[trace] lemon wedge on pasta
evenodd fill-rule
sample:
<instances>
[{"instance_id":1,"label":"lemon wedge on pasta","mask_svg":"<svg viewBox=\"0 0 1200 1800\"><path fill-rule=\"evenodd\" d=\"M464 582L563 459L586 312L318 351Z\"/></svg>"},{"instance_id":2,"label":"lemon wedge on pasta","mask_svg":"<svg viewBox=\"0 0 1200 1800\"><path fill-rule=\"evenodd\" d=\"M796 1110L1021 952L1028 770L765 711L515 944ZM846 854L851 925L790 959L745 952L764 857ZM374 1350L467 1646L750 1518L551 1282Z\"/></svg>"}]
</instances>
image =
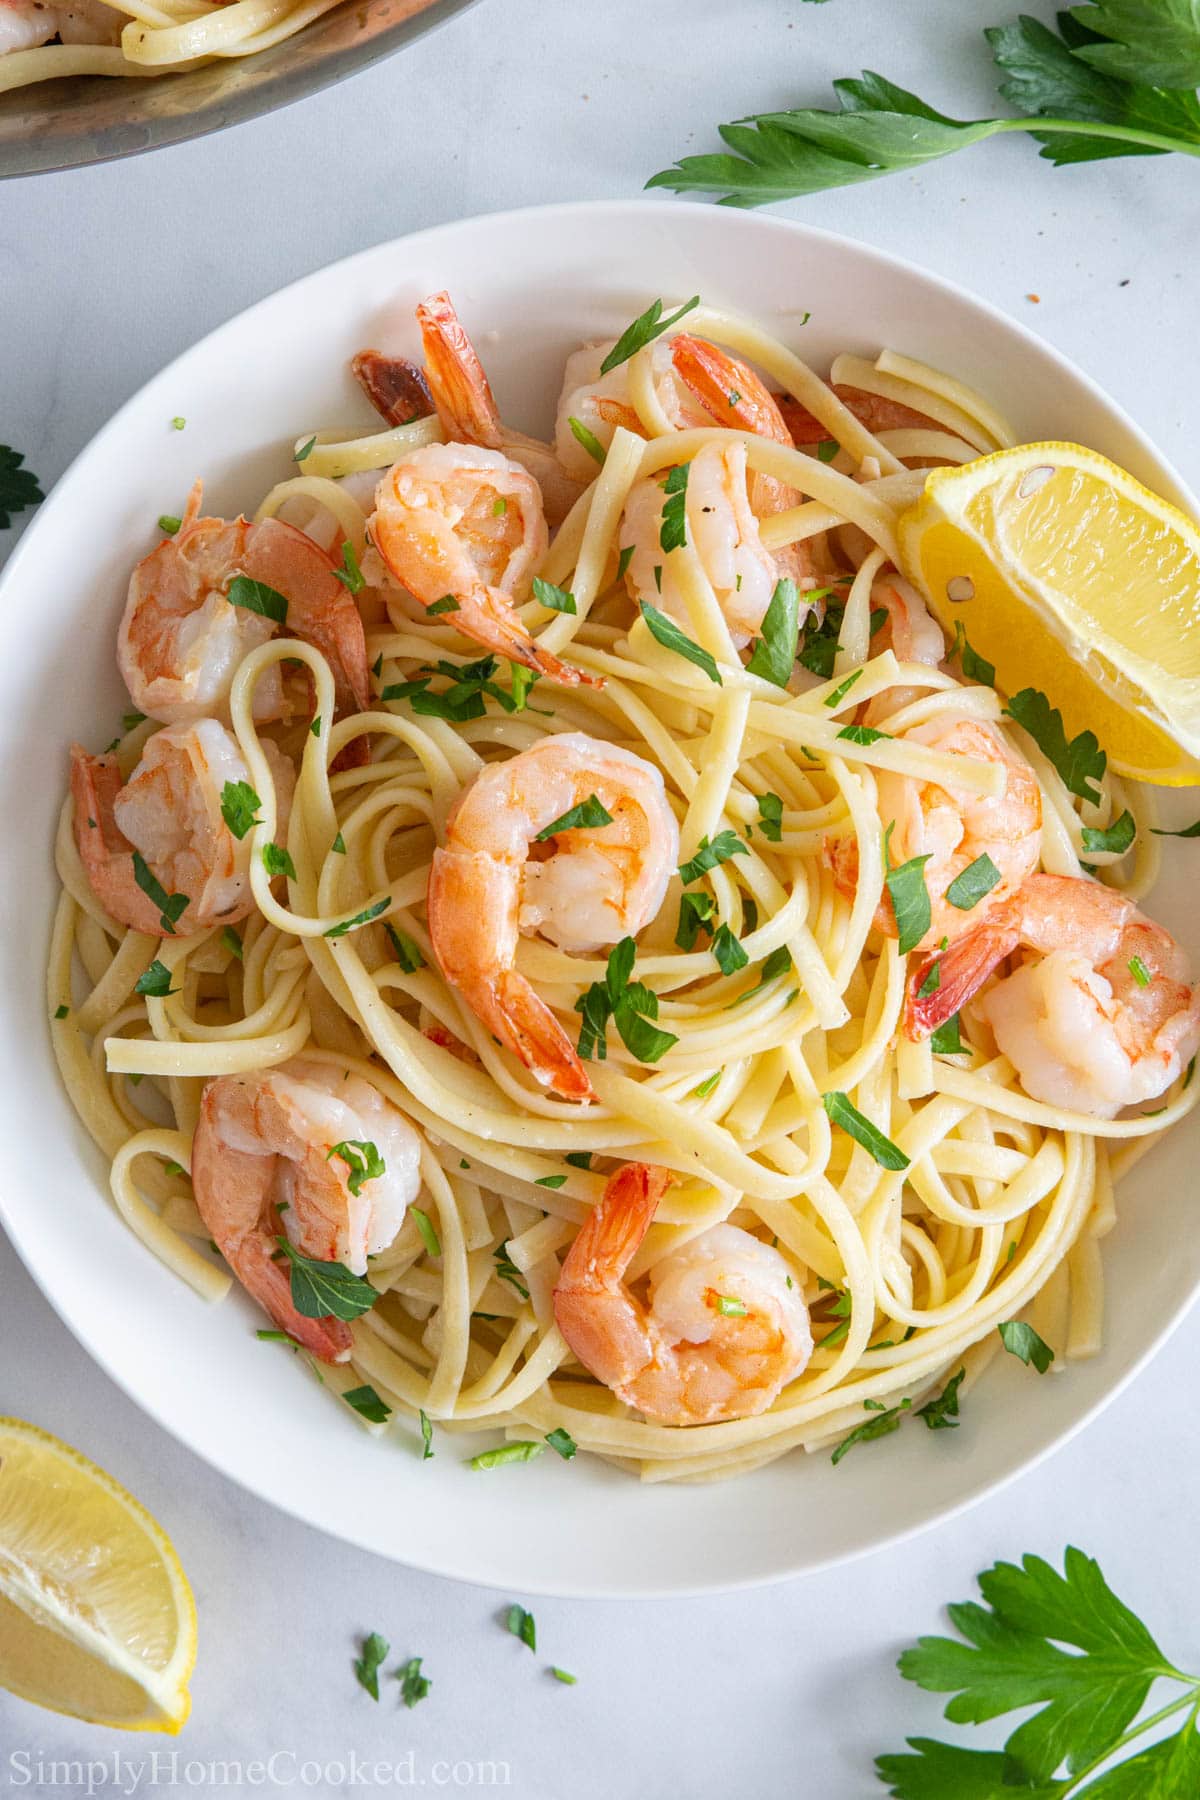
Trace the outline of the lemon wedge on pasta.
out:
<instances>
[{"instance_id":1,"label":"lemon wedge on pasta","mask_svg":"<svg viewBox=\"0 0 1200 1800\"><path fill-rule=\"evenodd\" d=\"M0 1417L0 1685L24 1699L63 1714L122 1729L178 1733L191 1710L187 1685L196 1655L196 1615L191 1589L170 1540L149 1513L110 1476L69 1446L22 1420Z\"/></svg>"},{"instance_id":2,"label":"lemon wedge on pasta","mask_svg":"<svg viewBox=\"0 0 1200 1800\"><path fill-rule=\"evenodd\" d=\"M964 465L931 470L920 499L902 514L897 527L902 563L951 637L960 623L973 650L995 666L997 685L1010 695L1026 687L1040 688L1062 713L1068 733L1093 730L1117 772L1157 785L1200 785L1200 527L1108 459L1076 444L1049 442L1003 450Z\"/></svg>"}]
</instances>

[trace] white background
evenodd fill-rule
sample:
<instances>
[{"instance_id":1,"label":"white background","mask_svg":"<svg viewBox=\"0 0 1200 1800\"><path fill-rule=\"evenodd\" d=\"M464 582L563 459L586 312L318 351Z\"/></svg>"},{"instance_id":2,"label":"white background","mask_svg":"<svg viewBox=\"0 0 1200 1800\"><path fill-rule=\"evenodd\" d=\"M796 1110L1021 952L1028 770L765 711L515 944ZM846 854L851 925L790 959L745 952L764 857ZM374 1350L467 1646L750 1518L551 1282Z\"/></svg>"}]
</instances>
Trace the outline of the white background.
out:
<instances>
[{"instance_id":1,"label":"white background","mask_svg":"<svg viewBox=\"0 0 1200 1800\"><path fill-rule=\"evenodd\" d=\"M1149 1371L1088 1432L1020 1484L931 1536L824 1577L741 1595L653 1605L537 1601L538 1656L501 1629L505 1596L417 1575L330 1542L227 1485L144 1418L88 1361L0 1241L0 1407L56 1431L114 1471L169 1528L195 1587L202 1635L192 1719L176 1747L195 1761L282 1757L272 1791L283 1792L297 1762L415 1757L415 1775L435 1787L435 1762L507 1762L510 1792L531 1800L636 1792L644 1800L726 1800L731 1792L830 1800L881 1795L869 1758L938 1726L938 1703L898 1680L893 1659L992 1560L1077 1543L1091 1551L1182 1667L1200 1662L1195 1524L1200 1441L1194 1400L1200 1317L1186 1322ZM786 104L825 103L829 78L873 66L959 116L983 116L996 105L982 26L1011 15L1007 0L697 0L654 7L628 0L488 0L394 61L272 118L146 158L0 186L0 440L22 449L47 486L123 399L200 334L276 287L357 247L458 216L544 200L630 195L678 154L713 147L717 121ZM896 252L966 284L1046 335L1127 406L1194 486L1199 482L1196 244L1200 242L1200 178L1184 158L1124 160L1055 172L1018 136L971 150L925 172L816 197L784 210ZM120 1737L37 1712L0 1694L0 1791L38 1792L36 1759L75 1757L140 1759L169 1740ZM391 1639L397 1661L421 1653L434 1684L430 1699L408 1714L392 1681L378 1707L353 1682L356 1636L375 1628ZM40 1158L53 1206L53 1149L30 1134L29 1154ZM549 1678L549 1661L578 1673L574 1689ZM333 1769L314 1792L352 1792Z\"/></svg>"}]
</instances>

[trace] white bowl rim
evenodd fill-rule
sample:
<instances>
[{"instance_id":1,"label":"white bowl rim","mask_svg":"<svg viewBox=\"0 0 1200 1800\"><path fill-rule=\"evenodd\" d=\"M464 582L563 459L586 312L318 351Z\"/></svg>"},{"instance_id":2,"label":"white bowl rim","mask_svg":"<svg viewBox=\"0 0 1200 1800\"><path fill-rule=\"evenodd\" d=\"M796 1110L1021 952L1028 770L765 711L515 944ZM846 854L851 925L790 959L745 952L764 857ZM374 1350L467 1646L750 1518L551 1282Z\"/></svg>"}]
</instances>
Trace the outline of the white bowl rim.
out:
<instances>
[{"instance_id":1,"label":"white bowl rim","mask_svg":"<svg viewBox=\"0 0 1200 1800\"><path fill-rule=\"evenodd\" d=\"M234 1457L195 1448L167 1411L148 1400L115 1367L113 1358L93 1345L44 1284L16 1231L0 1188L0 1224L31 1279L79 1344L123 1393L179 1443L245 1491L306 1525L397 1564L498 1592L519 1590L532 1596L579 1599L659 1600L743 1591L829 1571L900 1546L996 1496L1069 1443L1129 1387L1178 1328L1200 1297L1200 1278L1161 1322L1154 1340L1089 1405L1045 1443L959 1499L935 1507L918 1520L849 1549L747 1575L674 1581L666 1584L572 1581L570 1585L540 1580L523 1567L519 1579L455 1566L450 1559L392 1554L349 1525L334 1525L305 1506L301 1495L283 1498L238 1469ZM87 456L102 447L140 403L146 390L215 342L226 331L337 270L350 274L357 263L405 248L436 246L437 239L474 228L534 220L549 224L570 219L660 212L668 219L684 214L710 216L715 209L706 202L643 198L553 202L472 215L380 241L308 272L229 316L143 382L77 453L56 481L0 573L0 607L51 513L51 503ZM774 232L782 241L804 239L847 248L883 269L912 275L1020 339L1077 384L1136 442L1162 479L1160 486L1183 509L1200 516L1200 504L1173 465L1125 409L1071 359L1010 314L951 279L846 234L755 211L721 207L722 229Z\"/></svg>"}]
</instances>

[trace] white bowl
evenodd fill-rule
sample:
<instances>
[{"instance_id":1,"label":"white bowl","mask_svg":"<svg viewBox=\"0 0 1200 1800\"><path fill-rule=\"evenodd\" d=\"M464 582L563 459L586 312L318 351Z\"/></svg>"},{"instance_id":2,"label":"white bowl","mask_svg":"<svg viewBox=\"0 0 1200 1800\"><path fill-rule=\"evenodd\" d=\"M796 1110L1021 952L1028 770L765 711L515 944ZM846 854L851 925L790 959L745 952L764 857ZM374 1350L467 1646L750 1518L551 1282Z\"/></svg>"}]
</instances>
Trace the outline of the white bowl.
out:
<instances>
[{"instance_id":1,"label":"white bowl","mask_svg":"<svg viewBox=\"0 0 1200 1800\"><path fill-rule=\"evenodd\" d=\"M584 1458L472 1473L457 1441L441 1435L434 1461L421 1462L401 1432L376 1442L315 1386L298 1361L255 1342L252 1309L240 1295L213 1309L196 1298L125 1229L107 1198L107 1171L62 1094L48 1042L43 968L55 886L50 847L71 738L103 745L128 703L114 668L115 631L131 562L153 545L158 514L179 511L195 474L203 472L214 511L249 508L285 474L296 435L364 415L346 361L364 344L416 349L412 303L447 286L480 344L505 414L515 426L547 431L564 355L584 337L614 335L655 296L703 298L755 314L821 367L839 348L870 354L887 343L964 377L1001 406L1024 439L1067 438L1093 445L1187 507L1190 497L1131 421L1090 382L1029 333L966 293L870 249L802 226L725 209L646 202L548 207L452 224L367 251L290 286L220 328L146 385L77 458L31 524L0 585L0 614L9 621L0 685L5 737L0 812L9 872L3 887L4 1084L0 1089L0 1203L12 1242L53 1306L107 1372L167 1429L227 1475L306 1521L403 1563L515 1591L604 1595L694 1592L766 1581L827 1566L926 1527L983 1496L1065 1440L1117 1392L1176 1324L1200 1286L1200 1241L1190 1214L1197 1129L1185 1127L1136 1169L1120 1193L1121 1223L1104 1248L1110 1295L1105 1349L1097 1359L1043 1379L1004 1357L972 1394L960 1430L934 1435L912 1428L832 1464L796 1454L740 1481L700 1487L647 1487ZM1197 851L1172 844L1153 911L1200 951L1184 879Z\"/></svg>"}]
</instances>

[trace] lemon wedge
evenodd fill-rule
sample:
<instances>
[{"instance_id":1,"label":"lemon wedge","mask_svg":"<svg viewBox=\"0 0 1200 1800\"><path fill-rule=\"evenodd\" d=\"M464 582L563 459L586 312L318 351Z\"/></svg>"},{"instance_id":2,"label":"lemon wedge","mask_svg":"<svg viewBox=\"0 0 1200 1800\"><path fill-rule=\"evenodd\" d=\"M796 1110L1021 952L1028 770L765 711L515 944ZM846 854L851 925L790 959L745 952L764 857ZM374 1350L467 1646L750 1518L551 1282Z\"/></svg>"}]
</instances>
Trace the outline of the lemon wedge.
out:
<instances>
[{"instance_id":1,"label":"lemon wedge","mask_svg":"<svg viewBox=\"0 0 1200 1800\"><path fill-rule=\"evenodd\" d=\"M70 1447L32 1425L13 1418L0 1418L0 1685L23 1699L86 1721L126 1729L178 1733L191 1710L187 1686L196 1655L196 1616L191 1590L169 1538L143 1507L108 1475Z\"/></svg>"},{"instance_id":2,"label":"lemon wedge","mask_svg":"<svg viewBox=\"0 0 1200 1800\"><path fill-rule=\"evenodd\" d=\"M1010 695L1026 687L1040 688L1063 714L1068 736L1090 728L1117 772L1163 786L1200 785L1200 527L1104 456L1075 444L1049 442L1007 449L964 465L931 470L921 498L901 515L897 529L903 570L924 593L937 619L952 636L959 621L973 650L995 665L998 686Z\"/></svg>"}]
</instances>

